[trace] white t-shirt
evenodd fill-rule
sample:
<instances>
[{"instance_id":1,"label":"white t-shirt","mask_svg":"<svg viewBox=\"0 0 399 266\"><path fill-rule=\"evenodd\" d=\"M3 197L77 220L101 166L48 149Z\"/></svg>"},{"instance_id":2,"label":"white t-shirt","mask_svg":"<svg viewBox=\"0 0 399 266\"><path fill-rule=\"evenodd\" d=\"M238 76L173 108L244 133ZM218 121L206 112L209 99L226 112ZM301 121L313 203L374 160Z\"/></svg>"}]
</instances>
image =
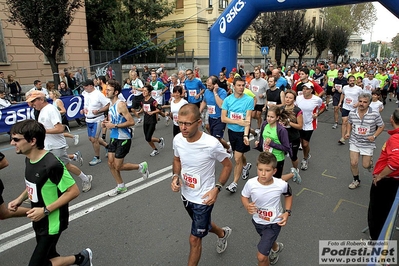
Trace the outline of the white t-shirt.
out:
<instances>
[{"instance_id":1,"label":"white t-shirt","mask_svg":"<svg viewBox=\"0 0 399 266\"><path fill-rule=\"evenodd\" d=\"M350 85L345 85L343 88L342 92L344 95L343 103L342 104L342 108L347 110L351 111L355 109L354 105L358 103L358 99L359 95L363 92L363 89L360 87L356 85L355 85L352 87L348 86Z\"/></svg>"},{"instance_id":2,"label":"white t-shirt","mask_svg":"<svg viewBox=\"0 0 399 266\"><path fill-rule=\"evenodd\" d=\"M368 78L364 78L363 81L363 92L370 93L371 95L372 91L373 91L380 86L380 81L374 78L371 80Z\"/></svg>"},{"instance_id":3,"label":"white t-shirt","mask_svg":"<svg viewBox=\"0 0 399 266\"><path fill-rule=\"evenodd\" d=\"M317 127L317 119L313 119L313 114L317 114L323 103L320 97L314 95L313 94L311 99L305 99L303 95L299 95L296 99L297 106L302 110L303 116L303 130L315 130Z\"/></svg>"},{"instance_id":4,"label":"white t-shirt","mask_svg":"<svg viewBox=\"0 0 399 266\"><path fill-rule=\"evenodd\" d=\"M11 104L8 100L2 99L0 99L0 109L3 109L8 107L12 105Z\"/></svg>"},{"instance_id":5,"label":"white t-shirt","mask_svg":"<svg viewBox=\"0 0 399 266\"><path fill-rule=\"evenodd\" d=\"M384 106L382 102L378 100L379 101L374 102L372 101L369 106L370 108L371 106L372 110L379 113L380 112L380 108L384 109Z\"/></svg>"},{"instance_id":6,"label":"white t-shirt","mask_svg":"<svg viewBox=\"0 0 399 266\"><path fill-rule=\"evenodd\" d=\"M94 115L92 110L98 110L110 103L110 100L104 96L104 94L98 90L93 90L93 91L89 93L85 91L85 92L81 94L84 96L84 110L87 110L87 113L85 113L86 118L86 122L91 123L92 123L104 120L104 114L102 113Z\"/></svg>"},{"instance_id":7,"label":"white t-shirt","mask_svg":"<svg viewBox=\"0 0 399 266\"><path fill-rule=\"evenodd\" d=\"M178 103L174 103L174 101L173 97L170 103L170 107L173 119L173 124L176 126L178 126L178 122L177 124L178 118L178 113L181 107L189 102L182 98Z\"/></svg>"},{"instance_id":8,"label":"white t-shirt","mask_svg":"<svg viewBox=\"0 0 399 266\"><path fill-rule=\"evenodd\" d=\"M41 88L41 91L44 93L46 98L49 99L49 95L47 89L45 88ZM27 94L29 94L36 90L39 90L35 87L34 87L28 91Z\"/></svg>"},{"instance_id":9,"label":"white t-shirt","mask_svg":"<svg viewBox=\"0 0 399 266\"><path fill-rule=\"evenodd\" d=\"M53 129L57 124L61 124L62 122L60 113L57 108L53 105L48 103L45 107L40 110L40 113L38 118L38 122L42 123L44 125L45 129ZM58 134L46 134L45 141L44 140L45 150L59 149L67 146L66 140L62 132Z\"/></svg>"},{"instance_id":10,"label":"white t-shirt","mask_svg":"<svg viewBox=\"0 0 399 266\"><path fill-rule=\"evenodd\" d=\"M258 180L257 175L256 177L249 179L246 183L241 193L242 197L251 198L252 202L256 202L255 203L258 210L253 216L253 220L258 224L271 224L279 222L283 219L277 217L283 213L283 210L280 198L282 193L288 193L288 183L281 179L275 178L273 176L273 183L269 185L262 185Z\"/></svg>"},{"instance_id":11,"label":"white t-shirt","mask_svg":"<svg viewBox=\"0 0 399 266\"><path fill-rule=\"evenodd\" d=\"M139 88L140 88L140 89L144 87L143 82L138 78L135 79L137 80L132 80L131 82L132 88L133 86L132 92L134 96L138 96L142 94L142 91L136 89Z\"/></svg>"},{"instance_id":12,"label":"white t-shirt","mask_svg":"<svg viewBox=\"0 0 399 266\"><path fill-rule=\"evenodd\" d=\"M198 204L204 204L202 197L205 194L215 187L215 162L217 161L222 162L224 159L229 157L229 155L218 140L212 136L202 133L201 138L195 142L189 142L179 133L173 138L173 144L174 156L179 157L181 164L181 194L189 201Z\"/></svg>"}]
</instances>

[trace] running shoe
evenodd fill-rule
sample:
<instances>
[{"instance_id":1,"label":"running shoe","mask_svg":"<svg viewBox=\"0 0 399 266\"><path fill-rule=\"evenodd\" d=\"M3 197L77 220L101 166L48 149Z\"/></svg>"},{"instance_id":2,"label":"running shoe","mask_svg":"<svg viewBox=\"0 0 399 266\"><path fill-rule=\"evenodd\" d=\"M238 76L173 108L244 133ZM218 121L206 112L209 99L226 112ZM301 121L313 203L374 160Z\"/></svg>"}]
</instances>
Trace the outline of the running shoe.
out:
<instances>
[{"instance_id":1,"label":"running shoe","mask_svg":"<svg viewBox=\"0 0 399 266\"><path fill-rule=\"evenodd\" d=\"M302 183L301 182L301 177L299 173L299 170L295 168L291 168L291 172L292 172L294 176L293 176L292 180L298 184Z\"/></svg>"},{"instance_id":2,"label":"running shoe","mask_svg":"<svg viewBox=\"0 0 399 266\"><path fill-rule=\"evenodd\" d=\"M74 135L73 140L74 138L74 144L75 146L78 145L79 141L79 135Z\"/></svg>"},{"instance_id":3,"label":"running shoe","mask_svg":"<svg viewBox=\"0 0 399 266\"><path fill-rule=\"evenodd\" d=\"M95 156L92 160L92 161L89 162L89 165L92 166L96 165L100 163L101 163L101 159L100 159L96 157Z\"/></svg>"},{"instance_id":4,"label":"running shoe","mask_svg":"<svg viewBox=\"0 0 399 266\"><path fill-rule=\"evenodd\" d=\"M162 149L163 149L165 145L164 138L160 137L162 138L159 138L160 142L159 140L159 148Z\"/></svg>"},{"instance_id":5,"label":"running shoe","mask_svg":"<svg viewBox=\"0 0 399 266\"><path fill-rule=\"evenodd\" d=\"M165 123L166 126L169 126L170 122L170 117L168 116L166 116L165 119L166 120Z\"/></svg>"},{"instance_id":6,"label":"running shoe","mask_svg":"<svg viewBox=\"0 0 399 266\"><path fill-rule=\"evenodd\" d=\"M301 164L301 170L307 170L308 168L308 160L306 159L302 159Z\"/></svg>"},{"instance_id":7,"label":"running shoe","mask_svg":"<svg viewBox=\"0 0 399 266\"><path fill-rule=\"evenodd\" d=\"M256 136L257 135L261 134L260 133L260 129L255 129Z\"/></svg>"},{"instance_id":8,"label":"running shoe","mask_svg":"<svg viewBox=\"0 0 399 266\"><path fill-rule=\"evenodd\" d=\"M349 189L355 189L360 186L360 181L358 180L354 180L349 184L348 188L349 186Z\"/></svg>"},{"instance_id":9,"label":"running shoe","mask_svg":"<svg viewBox=\"0 0 399 266\"><path fill-rule=\"evenodd\" d=\"M91 189L92 183L93 178L92 175L87 175L88 181L83 181L82 184L82 192L87 192Z\"/></svg>"},{"instance_id":10,"label":"running shoe","mask_svg":"<svg viewBox=\"0 0 399 266\"><path fill-rule=\"evenodd\" d=\"M217 243L216 250L218 254L222 253L226 250L227 246L227 239L230 235L232 231L233 230L229 227L227 226L222 228L224 231L224 236L222 238L218 238Z\"/></svg>"},{"instance_id":11,"label":"running shoe","mask_svg":"<svg viewBox=\"0 0 399 266\"><path fill-rule=\"evenodd\" d=\"M139 164L140 166L143 179L144 180L148 179L149 175L148 165L147 162L143 162Z\"/></svg>"},{"instance_id":12,"label":"running shoe","mask_svg":"<svg viewBox=\"0 0 399 266\"><path fill-rule=\"evenodd\" d=\"M333 124L332 129L337 129L338 125L338 123L334 123L334 126Z\"/></svg>"},{"instance_id":13,"label":"running shoe","mask_svg":"<svg viewBox=\"0 0 399 266\"><path fill-rule=\"evenodd\" d=\"M150 154L151 157L153 157L159 154L159 151L155 149L156 150L153 150Z\"/></svg>"},{"instance_id":14,"label":"running shoe","mask_svg":"<svg viewBox=\"0 0 399 266\"><path fill-rule=\"evenodd\" d=\"M273 248L270 252L269 257L270 264L272 265L276 264L279 258L279 254L283 251L284 247L284 246L281 242L277 242L278 247L279 247L277 251L274 251Z\"/></svg>"},{"instance_id":15,"label":"running shoe","mask_svg":"<svg viewBox=\"0 0 399 266\"><path fill-rule=\"evenodd\" d=\"M84 257L83 261L78 265L83 266L93 266L92 261L92 250L90 248L86 248L86 249L80 252L80 255Z\"/></svg>"},{"instance_id":16,"label":"running shoe","mask_svg":"<svg viewBox=\"0 0 399 266\"><path fill-rule=\"evenodd\" d=\"M299 149L299 150L303 150L302 145L300 142Z\"/></svg>"},{"instance_id":17,"label":"running shoe","mask_svg":"<svg viewBox=\"0 0 399 266\"><path fill-rule=\"evenodd\" d=\"M232 193L235 193L237 190L237 183L233 182L228 186L226 187L226 191L227 190Z\"/></svg>"},{"instance_id":18,"label":"running shoe","mask_svg":"<svg viewBox=\"0 0 399 266\"><path fill-rule=\"evenodd\" d=\"M140 118L138 118L137 122L139 125L142 121L142 119Z\"/></svg>"},{"instance_id":19,"label":"running shoe","mask_svg":"<svg viewBox=\"0 0 399 266\"><path fill-rule=\"evenodd\" d=\"M341 145L345 145L345 140L346 139L342 138L337 142Z\"/></svg>"},{"instance_id":20,"label":"running shoe","mask_svg":"<svg viewBox=\"0 0 399 266\"><path fill-rule=\"evenodd\" d=\"M127 187L123 186L125 187L116 187L113 191L108 194L109 197L113 197L127 192Z\"/></svg>"},{"instance_id":21,"label":"running shoe","mask_svg":"<svg viewBox=\"0 0 399 266\"><path fill-rule=\"evenodd\" d=\"M248 179L249 175L249 170L251 169L252 165L251 163L247 163L245 167L244 165L242 172L242 176L241 176L243 180L244 180Z\"/></svg>"},{"instance_id":22,"label":"running shoe","mask_svg":"<svg viewBox=\"0 0 399 266\"><path fill-rule=\"evenodd\" d=\"M76 161L78 161L81 167L83 164L83 160L82 155L80 151L78 151L73 154L76 155Z\"/></svg>"}]
</instances>

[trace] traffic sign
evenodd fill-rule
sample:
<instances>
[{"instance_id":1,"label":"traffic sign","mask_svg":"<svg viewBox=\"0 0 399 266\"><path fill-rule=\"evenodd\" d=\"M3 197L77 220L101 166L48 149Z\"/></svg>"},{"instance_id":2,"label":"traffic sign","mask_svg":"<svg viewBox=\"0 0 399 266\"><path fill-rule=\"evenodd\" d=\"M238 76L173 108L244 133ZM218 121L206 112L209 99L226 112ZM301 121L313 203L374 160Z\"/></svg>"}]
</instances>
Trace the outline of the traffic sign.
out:
<instances>
[{"instance_id":1,"label":"traffic sign","mask_svg":"<svg viewBox=\"0 0 399 266\"><path fill-rule=\"evenodd\" d=\"M264 55L268 55L269 51L269 47L267 46L263 47L261 47L261 54Z\"/></svg>"}]
</instances>

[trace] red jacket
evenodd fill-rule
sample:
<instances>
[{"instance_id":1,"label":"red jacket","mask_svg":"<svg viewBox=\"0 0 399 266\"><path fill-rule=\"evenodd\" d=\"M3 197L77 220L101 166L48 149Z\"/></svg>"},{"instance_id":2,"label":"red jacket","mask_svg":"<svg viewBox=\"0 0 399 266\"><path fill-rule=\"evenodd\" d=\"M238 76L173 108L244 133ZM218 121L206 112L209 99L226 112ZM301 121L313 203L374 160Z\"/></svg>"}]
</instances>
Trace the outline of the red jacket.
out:
<instances>
[{"instance_id":1,"label":"red jacket","mask_svg":"<svg viewBox=\"0 0 399 266\"><path fill-rule=\"evenodd\" d=\"M387 165L393 172L387 176L392 177L399 178L399 128L393 130L387 131L391 136L385 143L382 148L380 156L375 165L373 174L376 175L382 172L382 171Z\"/></svg>"}]
</instances>

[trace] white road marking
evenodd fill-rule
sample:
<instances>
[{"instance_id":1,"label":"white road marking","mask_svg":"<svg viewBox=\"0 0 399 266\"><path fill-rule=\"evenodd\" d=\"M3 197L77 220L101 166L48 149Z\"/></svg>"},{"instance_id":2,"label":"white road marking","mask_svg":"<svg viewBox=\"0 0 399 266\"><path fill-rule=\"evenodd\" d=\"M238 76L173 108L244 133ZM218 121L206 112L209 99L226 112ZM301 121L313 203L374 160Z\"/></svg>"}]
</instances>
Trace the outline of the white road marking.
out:
<instances>
[{"instance_id":1,"label":"white road marking","mask_svg":"<svg viewBox=\"0 0 399 266\"><path fill-rule=\"evenodd\" d=\"M110 198L108 195L112 190L106 192L73 205L69 207L70 215L69 220L70 222L94 211L96 211L106 206L131 195L171 177L169 173L157 178L153 178L156 176L172 169L172 166L169 166L150 174L150 177L147 182L138 186L128 190L126 193ZM32 231L0 245L0 253L12 248L31 239L35 237L34 231ZM6 238L9 238L26 230L31 229L31 223L29 223L24 225L17 228L11 230L0 235L0 239L3 240ZM143 182L143 178L139 178L126 184L127 187ZM86 206L89 205L89 204L104 198L106 199L94 205ZM72 211L87 206L88 207L72 214L71 213Z\"/></svg>"}]
</instances>

